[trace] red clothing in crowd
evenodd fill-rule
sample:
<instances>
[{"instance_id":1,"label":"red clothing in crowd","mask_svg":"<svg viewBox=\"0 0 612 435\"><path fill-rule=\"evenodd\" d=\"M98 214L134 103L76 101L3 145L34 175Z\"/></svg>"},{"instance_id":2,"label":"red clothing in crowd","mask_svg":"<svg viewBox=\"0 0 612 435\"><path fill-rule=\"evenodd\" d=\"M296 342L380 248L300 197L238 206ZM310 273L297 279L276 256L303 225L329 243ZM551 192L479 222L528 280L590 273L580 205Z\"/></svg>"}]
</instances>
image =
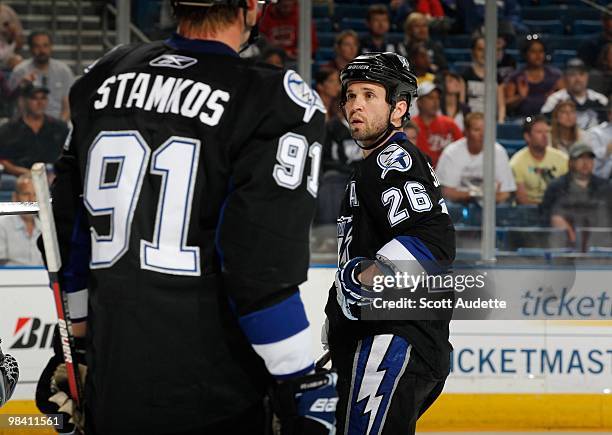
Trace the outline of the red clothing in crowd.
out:
<instances>
[{"instance_id":1,"label":"red clothing in crowd","mask_svg":"<svg viewBox=\"0 0 612 435\"><path fill-rule=\"evenodd\" d=\"M441 4L440 0L418 0L415 10L419 12L437 18L441 18L445 16L444 10Z\"/></svg>"},{"instance_id":2,"label":"red clothing in crowd","mask_svg":"<svg viewBox=\"0 0 612 435\"><path fill-rule=\"evenodd\" d=\"M287 16L282 16L278 13L276 5L270 6L260 21L259 28L260 32L264 35L270 44L283 48L289 57L295 59L297 56L299 10L297 2L296 2L291 14ZM314 21L311 24L311 43L313 56L318 47L318 41Z\"/></svg>"},{"instance_id":3,"label":"red clothing in crowd","mask_svg":"<svg viewBox=\"0 0 612 435\"><path fill-rule=\"evenodd\" d=\"M417 125L419 130L417 138L417 147L432 159L432 166L435 167L442 151L448 144L463 137L461 130L451 118L443 115L439 115L427 126L419 115L412 119Z\"/></svg>"}]
</instances>

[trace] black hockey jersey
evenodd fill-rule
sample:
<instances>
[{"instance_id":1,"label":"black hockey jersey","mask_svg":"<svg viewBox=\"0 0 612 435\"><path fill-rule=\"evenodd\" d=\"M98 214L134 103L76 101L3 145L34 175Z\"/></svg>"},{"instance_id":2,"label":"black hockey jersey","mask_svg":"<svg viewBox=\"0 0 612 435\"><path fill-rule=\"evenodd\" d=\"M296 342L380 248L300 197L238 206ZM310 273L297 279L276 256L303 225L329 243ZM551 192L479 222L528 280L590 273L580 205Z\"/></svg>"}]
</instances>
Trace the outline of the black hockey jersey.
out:
<instances>
[{"instance_id":1,"label":"black hockey jersey","mask_svg":"<svg viewBox=\"0 0 612 435\"><path fill-rule=\"evenodd\" d=\"M285 300L300 308L297 285L305 281L309 262L309 227L314 211L322 150L325 110L321 101L297 73L239 58L231 48L219 42L190 40L175 35L167 41L119 47L98 61L72 88L70 98L74 128L57 167L57 179L52 192L64 267L62 277L65 289L89 288L87 404L97 433L160 433L193 430L239 413L261 401L269 373L240 328L237 319ZM260 336L255 338L269 354L279 350ZM304 328L305 316L300 325L287 325L298 331Z\"/></svg>"},{"instance_id":2,"label":"black hockey jersey","mask_svg":"<svg viewBox=\"0 0 612 435\"><path fill-rule=\"evenodd\" d=\"M435 173L427 157L401 133L397 133L384 144L377 148L361 162L356 163L355 170L348 184L338 220L338 236L339 266L355 257L375 258L380 249L394 239L408 236L424 246L431 258L442 265L449 265L455 258L455 239L454 228L447 211ZM432 367L437 376L445 376L449 368L449 353L452 348L448 341L448 321L383 321L349 320L342 314L336 299L336 288L331 286L326 311L329 321L329 342L333 353L334 345L372 335L390 333L405 337Z\"/></svg>"}]
</instances>

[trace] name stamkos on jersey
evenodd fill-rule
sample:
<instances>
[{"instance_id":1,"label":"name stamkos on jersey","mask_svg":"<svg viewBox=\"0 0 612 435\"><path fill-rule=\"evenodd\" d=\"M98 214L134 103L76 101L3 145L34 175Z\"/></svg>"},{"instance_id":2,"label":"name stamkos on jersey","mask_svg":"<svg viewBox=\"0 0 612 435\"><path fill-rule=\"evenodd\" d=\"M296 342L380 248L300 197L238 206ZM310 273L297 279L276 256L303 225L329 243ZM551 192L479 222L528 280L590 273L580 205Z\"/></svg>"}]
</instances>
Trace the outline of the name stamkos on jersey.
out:
<instances>
[{"instance_id":1,"label":"name stamkos on jersey","mask_svg":"<svg viewBox=\"0 0 612 435\"><path fill-rule=\"evenodd\" d=\"M176 114L188 118L197 118L204 124L215 127L219 122L225 110L225 105L230 99L230 94L226 91L219 89L214 89L208 84L189 79L145 73L127 72L107 78L97 90L98 98L93 104L94 110L101 110L110 105L115 109L132 108L132 107L151 112Z\"/></svg>"},{"instance_id":2,"label":"name stamkos on jersey","mask_svg":"<svg viewBox=\"0 0 612 435\"><path fill-rule=\"evenodd\" d=\"M395 170L402 172L407 172L412 167L412 158L408 152L397 144L392 144L388 146L378 155L377 160L378 165L383 169L381 176L382 180L390 170Z\"/></svg>"},{"instance_id":3,"label":"name stamkos on jersey","mask_svg":"<svg viewBox=\"0 0 612 435\"><path fill-rule=\"evenodd\" d=\"M326 113L326 109L320 97L317 92L309 87L297 72L293 70L287 70L284 76L283 82L284 88L289 98L299 106L305 109L303 120L306 124L311 120L317 110L324 114Z\"/></svg>"}]
</instances>

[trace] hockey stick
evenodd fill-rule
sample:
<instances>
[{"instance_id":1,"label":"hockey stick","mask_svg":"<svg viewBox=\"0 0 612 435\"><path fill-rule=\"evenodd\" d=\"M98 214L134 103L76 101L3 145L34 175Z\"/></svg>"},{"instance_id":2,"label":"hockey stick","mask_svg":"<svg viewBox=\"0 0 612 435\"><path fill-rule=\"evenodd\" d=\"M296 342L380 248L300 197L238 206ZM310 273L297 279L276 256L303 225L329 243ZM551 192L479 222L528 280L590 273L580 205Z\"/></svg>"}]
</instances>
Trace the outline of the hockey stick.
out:
<instances>
[{"instance_id":1,"label":"hockey stick","mask_svg":"<svg viewBox=\"0 0 612 435\"><path fill-rule=\"evenodd\" d=\"M31 214L35 214L39 212L39 207L37 202L0 202L0 215L12 215Z\"/></svg>"},{"instance_id":2,"label":"hockey stick","mask_svg":"<svg viewBox=\"0 0 612 435\"><path fill-rule=\"evenodd\" d=\"M78 408L82 402L82 389L78 369L78 365L73 358L75 346L73 337L71 333L72 329L68 308L67 294L61 291L58 280L58 272L61 266L61 261L54 218L51 206L49 189L46 171L44 163L35 163L31 170L33 183L38 201L41 230L43 238L46 261L51 286L53 290L58 319L58 323L71 398L73 399Z\"/></svg>"},{"instance_id":3,"label":"hockey stick","mask_svg":"<svg viewBox=\"0 0 612 435\"><path fill-rule=\"evenodd\" d=\"M326 351L315 363L315 370L323 370L325 365L331 360L331 353L330 351Z\"/></svg>"}]
</instances>

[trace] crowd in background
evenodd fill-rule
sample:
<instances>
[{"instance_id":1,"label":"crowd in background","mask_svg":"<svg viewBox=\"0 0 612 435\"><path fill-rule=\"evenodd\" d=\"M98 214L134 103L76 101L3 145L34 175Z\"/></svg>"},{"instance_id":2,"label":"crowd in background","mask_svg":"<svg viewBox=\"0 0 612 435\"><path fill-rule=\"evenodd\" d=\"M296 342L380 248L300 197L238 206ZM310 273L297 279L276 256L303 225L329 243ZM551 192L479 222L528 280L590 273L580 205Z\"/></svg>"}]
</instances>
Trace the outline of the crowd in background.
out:
<instances>
[{"instance_id":1,"label":"crowd in background","mask_svg":"<svg viewBox=\"0 0 612 435\"><path fill-rule=\"evenodd\" d=\"M482 206L485 72L484 2L475 0L394 0L373 4L360 2L363 16L347 18L336 12L354 2L316 3L312 29L313 84L327 109L327 133L324 147L318 210L315 224L334 224L344 189L354 165L363 158L360 149L350 137L348 125L338 104L340 89L339 71L358 55L372 51L393 51L406 57L418 79L418 98L410 107L411 120L404 130L413 143L430 157L442 185L443 194L450 206ZM496 172L496 200L499 205L539 207L540 225L566 229L569 242L575 242L575 227L612 227L612 191L610 187L612 143L612 14L602 12L599 16L600 27L572 55L552 63L545 32L539 32L521 15L521 6L540 4L534 0L498 0L499 37L496 42L498 143L494 143ZM7 191L3 201L23 197L29 193L28 169L34 161L55 162L68 132L69 113L68 92L76 76L64 62L53 58L53 35L41 29L23 29L18 14L5 3L0 4L0 189ZM298 51L298 1L282 0L268 7L260 23L261 40L243 54L282 68L296 68ZM0 221L0 264L14 264L1 247L11 243L17 232L28 245L37 234L36 224L24 218ZM158 9L155 28L142 29L156 36L167 35L173 26L165 0ZM446 41L470 39L460 61L450 57ZM132 1L138 24L140 5L148 2ZM511 132L512 140L502 141L503 132ZM567 4L570 0L550 1L546 4Z\"/></svg>"}]
</instances>

